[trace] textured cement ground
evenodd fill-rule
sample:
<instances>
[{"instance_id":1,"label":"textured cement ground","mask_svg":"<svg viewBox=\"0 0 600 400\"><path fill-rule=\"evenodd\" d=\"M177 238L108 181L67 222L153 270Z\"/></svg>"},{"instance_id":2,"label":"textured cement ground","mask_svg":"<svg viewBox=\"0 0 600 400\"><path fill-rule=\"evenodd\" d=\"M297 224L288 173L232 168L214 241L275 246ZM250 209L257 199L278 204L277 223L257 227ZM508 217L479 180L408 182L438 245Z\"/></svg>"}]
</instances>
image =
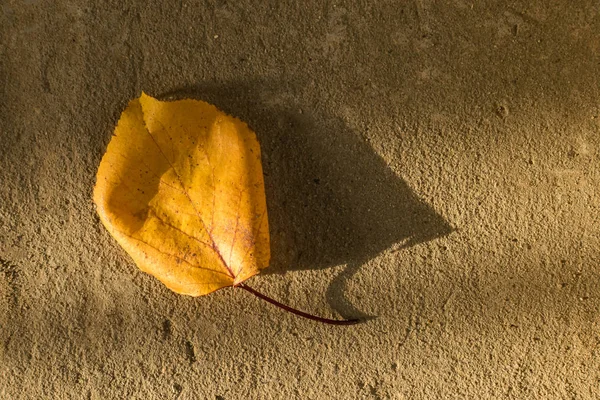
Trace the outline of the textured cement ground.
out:
<instances>
[{"instance_id":1,"label":"textured cement ground","mask_svg":"<svg viewBox=\"0 0 600 400\"><path fill-rule=\"evenodd\" d=\"M600 399L600 2L587 0L521 1L418 0L393 2L195 1L86 1L0 1L0 398L5 399L571 399ZM99 223L91 199L96 170L121 110L143 90L161 98L199 97L248 122L261 140L271 229L273 259L271 268L248 282L255 288L299 308L328 317L375 317L355 327L330 327L297 318L236 289L226 289L198 299L173 294L155 279L140 272Z\"/></svg>"}]
</instances>

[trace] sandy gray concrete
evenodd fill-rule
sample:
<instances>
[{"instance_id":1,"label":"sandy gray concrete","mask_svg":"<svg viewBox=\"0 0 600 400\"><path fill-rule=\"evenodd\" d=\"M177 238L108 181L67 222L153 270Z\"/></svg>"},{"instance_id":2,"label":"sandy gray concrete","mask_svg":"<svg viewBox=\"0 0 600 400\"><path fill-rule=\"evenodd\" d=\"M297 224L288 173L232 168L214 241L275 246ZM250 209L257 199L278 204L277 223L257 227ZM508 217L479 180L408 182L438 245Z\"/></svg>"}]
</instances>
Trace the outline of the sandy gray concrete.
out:
<instances>
[{"instance_id":1,"label":"sandy gray concrete","mask_svg":"<svg viewBox=\"0 0 600 400\"><path fill-rule=\"evenodd\" d=\"M0 393L1 399L330 399L594 399L600 397L600 2L582 0L477 2L464 0L387 2L199 1L89 1L3 0L0 12ZM261 141L272 239L272 267L247 282L255 288L290 305L328 317L373 317L355 327L329 327L284 313L240 290L228 288L198 299L176 295L150 276L141 273L100 224L90 200L97 167L122 109L143 90L162 99L191 97L203 99L248 122Z\"/></svg>"}]
</instances>

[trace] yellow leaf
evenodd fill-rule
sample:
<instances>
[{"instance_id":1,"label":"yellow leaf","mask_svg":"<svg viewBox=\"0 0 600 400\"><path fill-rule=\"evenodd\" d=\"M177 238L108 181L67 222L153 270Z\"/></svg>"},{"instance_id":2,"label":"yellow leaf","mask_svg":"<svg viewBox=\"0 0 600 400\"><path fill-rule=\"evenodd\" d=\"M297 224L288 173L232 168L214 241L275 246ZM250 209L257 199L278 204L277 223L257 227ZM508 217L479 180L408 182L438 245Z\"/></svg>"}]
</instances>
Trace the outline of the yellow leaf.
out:
<instances>
[{"instance_id":1,"label":"yellow leaf","mask_svg":"<svg viewBox=\"0 0 600 400\"><path fill-rule=\"evenodd\" d=\"M129 254L140 269L153 275L175 292L195 296L207 294L227 286L236 286L291 313L313 320L334 325L350 325L358 323L358 319L336 320L315 316L285 305L251 288L242 282L268 266L270 255L267 213L259 145L255 134L242 121L227 115L208 103L189 99L163 103L143 93L141 97L130 102L121 116L98 170L94 198L101 221L114 238Z\"/></svg>"},{"instance_id":2,"label":"yellow leaf","mask_svg":"<svg viewBox=\"0 0 600 400\"><path fill-rule=\"evenodd\" d=\"M153 275L175 292L195 296L203 295L227 286L237 285L268 266L270 256L268 223L259 144L254 133L242 121L227 115L208 103L189 99L163 103L143 93L141 97L130 102L122 114L99 168L94 193L94 199L100 219L111 234L133 259L140 269Z\"/></svg>"}]
</instances>

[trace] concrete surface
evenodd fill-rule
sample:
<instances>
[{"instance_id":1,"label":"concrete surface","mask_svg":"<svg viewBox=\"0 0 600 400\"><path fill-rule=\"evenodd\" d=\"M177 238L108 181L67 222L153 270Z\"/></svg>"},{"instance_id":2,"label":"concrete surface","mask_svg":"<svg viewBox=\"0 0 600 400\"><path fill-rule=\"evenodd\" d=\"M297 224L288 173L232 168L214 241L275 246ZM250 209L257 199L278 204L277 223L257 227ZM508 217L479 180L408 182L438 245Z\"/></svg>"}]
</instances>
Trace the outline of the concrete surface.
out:
<instances>
[{"instance_id":1,"label":"concrete surface","mask_svg":"<svg viewBox=\"0 0 600 400\"><path fill-rule=\"evenodd\" d=\"M600 4L597 0L516 1L419 0L391 2L197 1L1 1L0 18L0 399L289 399L600 399L600 167ZM327 317L375 316L357 327L327 327L286 314L240 290L226 289L200 299L175 295L151 277L139 272L98 221L91 199L96 170L121 110L143 91L164 98L199 97L250 123L262 143L272 239L273 267L247 283L286 303Z\"/></svg>"}]
</instances>

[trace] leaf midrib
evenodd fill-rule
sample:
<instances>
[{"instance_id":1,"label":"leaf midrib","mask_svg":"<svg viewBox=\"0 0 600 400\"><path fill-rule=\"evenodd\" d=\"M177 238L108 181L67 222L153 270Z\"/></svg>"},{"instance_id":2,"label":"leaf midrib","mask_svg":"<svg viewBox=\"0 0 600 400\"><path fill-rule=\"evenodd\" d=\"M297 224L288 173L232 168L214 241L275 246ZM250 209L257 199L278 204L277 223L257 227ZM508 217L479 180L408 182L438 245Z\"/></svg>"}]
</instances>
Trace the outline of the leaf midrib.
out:
<instances>
[{"instance_id":1,"label":"leaf midrib","mask_svg":"<svg viewBox=\"0 0 600 400\"><path fill-rule=\"evenodd\" d=\"M175 174L183 192L194 210L198 219L201 223L209 238L212 244L210 247L216 254L231 278L235 281L236 276L230 266L226 263L222 254L206 225L184 185L182 180L173 163L168 158L150 131L147 124L143 107L140 102L140 106L142 113L142 118L144 127L152 141L163 157L167 162ZM195 239L199 240L199 239L191 235L185 234ZM214 206L211 212L214 218ZM216 187L213 187L213 191L215 191ZM207 158L208 160L208 154L206 154Z\"/></svg>"}]
</instances>

